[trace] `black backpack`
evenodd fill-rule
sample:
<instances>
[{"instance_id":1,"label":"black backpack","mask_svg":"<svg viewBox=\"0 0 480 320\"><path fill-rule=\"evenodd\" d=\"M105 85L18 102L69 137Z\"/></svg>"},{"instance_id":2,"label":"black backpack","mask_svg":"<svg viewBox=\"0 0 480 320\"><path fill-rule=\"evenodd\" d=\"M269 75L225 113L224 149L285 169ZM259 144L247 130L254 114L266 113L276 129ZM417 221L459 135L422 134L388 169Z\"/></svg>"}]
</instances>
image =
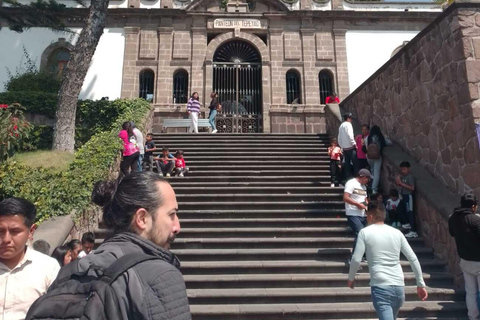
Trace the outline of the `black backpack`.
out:
<instances>
[{"instance_id":1,"label":"black backpack","mask_svg":"<svg viewBox=\"0 0 480 320\"><path fill-rule=\"evenodd\" d=\"M138 264L149 260L160 259L160 257L152 256L141 253L124 255L103 272L102 268L91 265L87 271L78 272L78 261L73 262L62 268L58 278L54 282L45 295L37 299L30 308L25 319L28 320L38 319L47 320L59 319L92 320L122 320L117 294L111 285L119 277L128 270ZM104 274L99 277L88 275L88 272L93 269L98 270ZM62 273L68 275L62 277Z\"/></svg>"}]
</instances>

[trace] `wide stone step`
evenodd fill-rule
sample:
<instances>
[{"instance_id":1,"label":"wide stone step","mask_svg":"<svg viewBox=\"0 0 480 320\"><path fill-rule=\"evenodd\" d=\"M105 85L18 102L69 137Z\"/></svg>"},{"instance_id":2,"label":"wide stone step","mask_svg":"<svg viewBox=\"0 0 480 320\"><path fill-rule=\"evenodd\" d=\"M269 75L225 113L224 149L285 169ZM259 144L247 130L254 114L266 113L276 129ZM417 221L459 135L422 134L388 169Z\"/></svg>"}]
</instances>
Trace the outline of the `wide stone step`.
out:
<instances>
[{"instance_id":1,"label":"wide stone step","mask_svg":"<svg viewBox=\"0 0 480 320\"><path fill-rule=\"evenodd\" d=\"M204 210L214 208L216 208L211 210L227 210L232 208L246 210L250 209L251 210L255 209L259 210L270 209L286 210L301 209L316 209L320 208L325 209L337 209L339 210L344 209L344 203L340 201L330 201L326 202L310 201L299 202L275 201L260 201L256 202L250 201L239 201L234 203L230 202L224 202L213 201L209 202L187 202L179 203L179 210Z\"/></svg>"},{"instance_id":2,"label":"wide stone step","mask_svg":"<svg viewBox=\"0 0 480 320\"><path fill-rule=\"evenodd\" d=\"M305 167L301 168L291 168L287 170L277 169L278 170L252 168L245 170L234 170L230 169L218 170L193 170L188 172L187 177L199 177L210 176L221 177L223 181L229 181L225 177L246 176L255 176L264 178L270 176L277 177L283 175L288 175L292 178L306 177L317 176L322 178L320 179L326 179L330 180L330 170L311 170Z\"/></svg>"},{"instance_id":3,"label":"wide stone step","mask_svg":"<svg viewBox=\"0 0 480 320\"><path fill-rule=\"evenodd\" d=\"M274 217L272 218L242 218L234 219L236 218L228 219L194 219L182 218L181 223L182 231L186 228L236 228L240 226L243 228L302 228L307 227L311 228L320 227L346 227L346 218L280 218Z\"/></svg>"},{"instance_id":4,"label":"wide stone step","mask_svg":"<svg viewBox=\"0 0 480 320\"><path fill-rule=\"evenodd\" d=\"M269 260L279 261L282 260L310 260L345 261L351 256L351 248L286 248L276 249L271 248L269 249L183 249L176 249L171 251L180 257L180 261L216 261L221 264L224 261L246 261ZM433 253L431 249L422 247L424 248L415 248L416 255L420 258L433 258Z\"/></svg>"},{"instance_id":5,"label":"wide stone step","mask_svg":"<svg viewBox=\"0 0 480 320\"><path fill-rule=\"evenodd\" d=\"M162 144L168 143L167 147L174 149L178 148L183 149L198 148L202 147L207 148L214 148L218 147L227 148L276 148L292 149L301 148L328 148L331 143L319 141L281 141L275 142L253 141L203 141L199 140L191 141L175 141L153 140L158 148L163 148Z\"/></svg>"},{"instance_id":6,"label":"wide stone step","mask_svg":"<svg viewBox=\"0 0 480 320\"><path fill-rule=\"evenodd\" d=\"M320 288L326 287L330 288L337 287L344 287L348 275L344 273L329 273L327 274L254 274L198 275L185 275L184 278L188 289L215 289L238 288ZM438 288L444 288L453 286L453 279L451 275L446 272L435 272L431 273L424 273L423 278L427 285ZM369 287L370 275L366 273L360 273L356 275L355 287ZM416 285L415 275L411 271L404 274L405 285Z\"/></svg>"},{"instance_id":7,"label":"wide stone step","mask_svg":"<svg viewBox=\"0 0 480 320\"><path fill-rule=\"evenodd\" d=\"M346 261L329 261L307 260L299 260L295 261L287 260L280 260L274 261L261 258L255 261L182 261L181 266L182 275L220 275L227 274L231 275L248 274L311 274L334 273L349 273L349 267ZM423 272L444 272L445 264L437 260L431 259L426 259L419 257ZM408 261L401 260L400 263L404 272L413 272ZM367 263L361 263L362 269L359 273L368 273L368 267Z\"/></svg>"},{"instance_id":8,"label":"wide stone step","mask_svg":"<svg viewBox=\"0 0 480 320\"><path fill-rule=\"evenodd\" d=\"M205 168L214 166L231 165L239 166L250 165L261 165L265 166L270 165L302 165L329 166L330 160L318 160L314 159L300 160L295 159L293 162L291 159L272 159L268 160L254 159L223 159L225 160L211 159L207 160L197 159L194 160L189 157L188 162L188 166L201 166Z\"/></svg>"},{"instance_id":9,"label":"wide stone step","mask_svg":"<svg viewBox=\"0 0 480 320\"><path fill-rule=\"evenodd\" d=\"M189 162L185 164L189 167L191 172L202 171L249 171L253 169L256 170L278 170L287 171L293 169L299 169L301 168L310 170L310 172L320 172L324 173L330 170L328 165L322 165L308 164L300 165L295 162L291 162L290 164L271 165L261 164L255 164L243 163L242 165L220 164L215 166L211 166L191 165Z\"/></svg>"},{"instance_id":10,"label":"wide stone step","mask_svg":"<svg viewBox=\"0 0 480 320\"><path fill-rule=\"evenodd\" d=\"M213 302L217 305L222 304L285 304L296 303L300 306L304 304L314 303L365 302L371 302L371 289L368 287L358 287L353 290L347 287L338 287L334 288L296 288L293 290L290 288L251 288L245 289L241 288L237 289L191 289L187 290L188 299L191 305L207 305ZM456 293L453 288L427 288L430 301L460 301L462 297L463 293ZM407 286L405 289L405 296L407 301L413 301L417 300L417 286Z\"/></svg>"},{"instance_id":11,"label":"wide stone step","mask_svg":"<svg viewBox=\"0 0 480 320\"><path fill-rule=\"evenodd\" d=\"M172 140L179 139L197 140L206 139L211 141L214 140L257 140L261 139L270 140L296 140L301 139L305 140L309 139L314 140L329 140L329 136L325 134L293 134L271 133L244 133L240 134L232 133L219 133L215 134L205 133L194 134L184 133L153 133L153 139L162 139L170 141Z\"/></svg>"},{"instance_id":12,"label":"wide stone step","mask_svg":"<svg viewBox=\"0 0 480 320\"><path fill-rule=\"evenodd\" d=\"M374 318L376 315L371 302L334 303L296 304L246 304L212 305L191 305L191 312L194 320L217 320L231 319L242 320L246 319L251 320L277 320L281 319L288 320L293 319L297 320L301 319L306 320L335 319L355 319ZM399 316L408 318L415 317L421 318L430 317L456 317L466 311L465 303L456 301L426 301L422 302L414 301L406 301L400 311Z\"/></svg>"},{"instance_id":13,"label":"wide stone step","mask_svg":"<svg viewBox=\"0 0 480 320\"><path fill-rule=\"evenodd\" d=\"M303 186L281 186L277 185L273 186L261 186L263 187L249 185L239 186L212 185L207 187L205 186L190 186L190 183L180 184L172 181L172 185L178 197L193 194L209 195L230 194L254 194L258 195L265 194L281 194L285 195L292 194L343 194L344 188L339 188L312 186L307 187Z\"/></svg>"},{"instance_id":14,"label":"wide stone step","mask_svg":"<svg viewBox=\"0 0 480 320\"><path fill-rule=\"evenodd\" d=\"M268 201L284 201L282 202L295 201L301 202L308 201L323 201L327 202L340 201L343 199L343 194L338 193L321 193L313 194L315 193L303 194L291 194L287 193L255 194L234 194L229 193L209 194L177 194L177 200L181 204L192 201L213 202L229 201L234 203L241 202L250 202L253 204L257 202Z\"/></svg>"},{"instance_id":15,"label":"wide stone step","mask_svg":"<svg viewBox=\"0 0 480 320\"><path fill-rule=\"evenodd\" d=\"M180 187L190 187L195 188L199 187L212 188L219 187L217 188L232 187L261 187L259 188L280 187L292 188L301 187L313 187L318 188L319 191L324 190L340 191L344 191L344 187L335 187L333 190L330 186L330 181L323 176L324 181L317 181L313 179L302 179L298 181L287 180L281 181L274 179L265 179L265 181L255 181L257 180L249 181L248 180L242 181L221 181L221 179L213 179L210 181L201 181L201 179L193 177L186 177L186 179L168 179L169 183L175 188ZM288 185L284 182L288 181Z\"/></svg>"},{"instance_id":16,"label":"wide stone step","mask_svg":"<svg viewBox=\"0 0 480 320\"><path fill-rule=\"evenodd\" d=\"M309 218L345 218L345 213L344 206L341 208L329 208L327 209L318 207L308 208L301 208L285 209L287 208L275 209L269 208L263 209L253 208L241 209L236 207L234 208L220 209L212 207L203 209L195 208L189 209L181 208L178 214L181 222L184 219L223 219L258 218L276 218L280 219L285 218L294 218L298 219Z\"/></svg>"},{"instance_id":17,"label":"wide stone step","mask_svg":"<svg viewBox=\"0 0 480 320\"><path fill-rule=\"evenodd\" d=\"M189 235L185 235L183 229L181 233L177 238L172 246L172 250L183 249L262 249L269 248L273 249L286 248L352 248L354 237L330 237L326 236L322 237L297 237L280 237L274 238L266 237L262 234L257 237L245 238L239 236L243 235L238 233L237 237L221 238L190 238ZM409 241L413 248L423 248L424 244L423 239L417 238Z\"/></svg>"},{"instance_id":18,"label":"wide stone step","mask_svg":"<svg viewBox=\"0 0 480 320\"><path fill-rule=\"evenodd\" d=\"M209 148L198 150L186 150L185 158L188 160L191 156L201 156L199 157L208 156L214 156L218 159L224 159L233 156L239 159L247 157L264 156L283 157L287 158L292 157L296 157L308 153L308 155L317 157L317 159L322 160L328 160L329 158L325 151L321 151L308 149L304 150L303 149L289 150L279 148L278 150L267 150L269 149L252 150L247 148L241 149L241 148L234 150L230 149L224 150L219 150L217 149L213 150ZM157 147L157 151L154 151L153 154L157 155L162 152ZM174 153L175 149L171 149L170 152Z\"/></svg>"},{"instance_id":19,"label":"wide stone step","mask_svg":"<svg viewBox=\"0 0 480 320\"><path fill-rule=\"evenodd\" d=\"M211 175L204 171L206 175L196 176L194 173L188 174L184 177L171 177L167 180L172 183L190 183L200 182L204 183L217 182L227 183L236 182L260 182L260 184L264 183L268 185L273 182L283 182L284 185L290 185L290 183L296 183L300 182L307 183L313 183L320 186L329 186L331 182L330 176L324 175L287 176L280 174L282 175L272 176L267 176L253 175L249 172L244 175L228 175L230 176Z\"/></svg>"},{"instance_id":20,"label":"wide stone step","mask_svg":"<svg viewBox=\"0 0 480 320\"><path fill-rule=\"evenodd\" d=\"M347 226L337 227L301 227L297 228L289 227L285 228L281 227L276 228L270 227L266 228L254 227L243 227L240 225L234 228L217 228L213 227L193 228L182 228L181 234L183 238L229 238L233 236L245 238L249 238L284 237L294 238L315 237L319 237L330 238L332 242L336 240L331 237L346 237L352 234L351 230Z\"/></svg>"},{"instance_id":21,"label":"wide stone step","mask_svg":"<svg viewBox=\"0 0 480 320\"><path fill-rule=\"evenodd\" d=\"M193 154L189 153L185 160L192 161L190 160L199 161L221 161L221 162L233 160L238 161L245 160L242 162L251 161L286 161L292 163L291 155L284 157L279 157L275 155L264 155L248 154L248 158L244 155L227 155L223 153L214 155L209 155ZM308 161L329 163L329 156L323 153L319 155L303 154L299 154L295 155L295 161ZM161 152L153 152L158 154Z\"/></svg>"}]
</instances>

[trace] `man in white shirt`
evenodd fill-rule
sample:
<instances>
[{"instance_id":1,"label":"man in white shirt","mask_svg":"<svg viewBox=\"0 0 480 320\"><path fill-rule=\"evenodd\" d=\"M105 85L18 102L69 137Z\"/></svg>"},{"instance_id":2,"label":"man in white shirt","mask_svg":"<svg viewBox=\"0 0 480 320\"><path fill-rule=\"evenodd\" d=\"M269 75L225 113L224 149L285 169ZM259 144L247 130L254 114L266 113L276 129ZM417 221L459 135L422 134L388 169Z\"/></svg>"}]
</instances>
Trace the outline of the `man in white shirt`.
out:
<instances>
[{"instance_id":1,"label":"man in white shirt","mask_svg":"<svg viewBox=\"0 0 480 320\"><path fill-rule=\"evenodd\" d=\"M355 238L352 251L352 255L355 250L358 234L366 225L366 211L368 202L366 184L368 184L369 180L373 178L369 170L365 169L361 169L358 173L357 177L348 181L345 186L343 200L345 203L345 207L348 225L355 234Z\"/></svg>"},{"instance_id":2,"label":"man in white shirt","mask_svg":"<svg viewBox=\"0 0 480 320\"><path fill-rule=\"evenodd\" d=\"M144 157L145 155L145 147L143 135L141 131L137 128L136 127L133 121L131 123L133 128L133 132L135 136L137 144L137 146L139 149L140 155L137 161L137 170L138 172L142 172L143 165L142 167Z\"/></svg>"},{"instance_id":3,"label":"man in white shirt","mask_svg":"<svg viewBox=\"0 0 480 320\"><path fill-rule=\"evenodd\" d=\"M36 207L27 200L19 198L10 198L0 202L0 314L2 320L23 320L34 301L46 292L48 288L55 279L60 268L58 263L55 259L27 247L28 240L33 237L33 233L36 228L35 222L36 214Z\"/></svg>"},{"instance_id":4,"label":"man in white shirt","mask_svg":"<svg viewBox=\"0 0 480 320\"><path fill-rule=\"evenodd\" d=\"M417 293L420 300L425 301L428 296L425 283L423 279L421 267L417 258L403 234L398 230L384 224L385 216L385 209L382 203L371 202L368 207L367 219L369 226L360 231L358 238L358 243L351 261L348 282L348 286L353 289L354 285L355 275L359 268L361 260L366 251L371 280L370 282L373 304L379 318L379 320L389 320L396 319L400 308L405 300L404 281L404 277L400 261L400 253L402 253L409 261L416 278L417 289Z\"/></svg>"},{"instance_id":5,"label":"man in white shirt","mask_svg":"<svg viewBox=\"0 0 480 320\"><path fill-rule=\"evenodd\" d=\"M342 148L344 157L344 164L345 176L347 180L356 175L359 169L359 162L357 156L356 150L357 146L355 140L353 127L351 123L353 118L352 113L344 113L343 116L344 122L340 126L338 132L338 138L337 138L339 146ZM352 164L353 166L353 172L352 169Z\"/></svg>"}]
</instances>

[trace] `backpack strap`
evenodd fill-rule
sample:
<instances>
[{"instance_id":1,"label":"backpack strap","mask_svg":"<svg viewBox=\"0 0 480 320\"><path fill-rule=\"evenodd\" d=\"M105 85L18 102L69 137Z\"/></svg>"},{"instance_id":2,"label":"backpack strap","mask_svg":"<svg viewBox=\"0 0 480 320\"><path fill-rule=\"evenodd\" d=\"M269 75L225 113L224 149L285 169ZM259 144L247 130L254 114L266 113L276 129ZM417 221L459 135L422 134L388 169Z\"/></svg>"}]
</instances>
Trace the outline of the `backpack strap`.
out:
<instances>
[{"instance_id":1,"label":"backpack strap","mask_svg":"<svg viewBox=\"0 0 480 320\"><path fill-rule=\"evenodd\" d=\"M128 270L141 263L146 261L153 260L163 260L157 256L148 255L142 252L143 253L134 253L125 255L120 258L116 261L107 269L105 271L101 279L101 280L111 284L119 277Z\"/></svg>"}]
</instances>

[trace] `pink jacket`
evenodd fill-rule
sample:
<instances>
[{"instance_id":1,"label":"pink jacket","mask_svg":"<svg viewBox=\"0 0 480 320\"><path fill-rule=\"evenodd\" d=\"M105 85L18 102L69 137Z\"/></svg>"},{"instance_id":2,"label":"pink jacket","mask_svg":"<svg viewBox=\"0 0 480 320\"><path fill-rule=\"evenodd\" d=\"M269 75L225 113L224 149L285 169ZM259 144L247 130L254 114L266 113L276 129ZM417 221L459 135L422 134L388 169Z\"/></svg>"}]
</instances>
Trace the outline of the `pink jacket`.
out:
<instances>
[{"instance_id":1,"label":"pink jacket","mask_svg":"<svg viewBox=\"0 0 480 320\"><path fill-rule=\"evenodd\" d=\"M139 148L137 147L136 140L134 136L130 137L130 140L128 137L128 132L125 130L121 130L118 136L122 139L124 148L123 152L123 156L129 156L136 153L137 152L139 152Z\"/></svg>"}]
</instances>

